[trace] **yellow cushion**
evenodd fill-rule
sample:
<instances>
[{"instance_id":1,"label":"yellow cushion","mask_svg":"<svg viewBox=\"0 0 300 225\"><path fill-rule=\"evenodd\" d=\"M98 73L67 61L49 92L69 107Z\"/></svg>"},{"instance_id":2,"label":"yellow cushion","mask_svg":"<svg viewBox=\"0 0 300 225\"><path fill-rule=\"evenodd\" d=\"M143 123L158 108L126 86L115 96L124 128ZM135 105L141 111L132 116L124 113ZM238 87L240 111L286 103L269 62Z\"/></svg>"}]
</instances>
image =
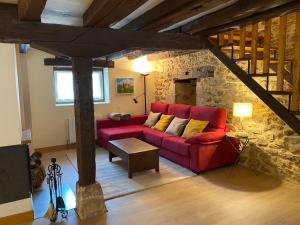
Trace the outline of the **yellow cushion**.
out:
<instances>
[{"instance_id":1,"label":"yellow cushion","mask_svg":"<svg viewBox=\"0 0 300 225\"><path fill-rule=\"evenodd\" d=\"M193 135L197 133L201 133L205 128L208 125L209 121L203 121L199 120L191 119L187 125L182 135L183 138L186 138Z\"/></svg>"},{"instance_id":2,"label":"yellow cushion","mask_svg":"<svg viewBox=\"0 0 300 225\"><path fill-rule=\"evenodd\" d=\"M172 115L166 115L162 114L159 121L152 127L153 129L161 131L165 131L173 119L175 117Z\"/></svg>"}]
</instances>

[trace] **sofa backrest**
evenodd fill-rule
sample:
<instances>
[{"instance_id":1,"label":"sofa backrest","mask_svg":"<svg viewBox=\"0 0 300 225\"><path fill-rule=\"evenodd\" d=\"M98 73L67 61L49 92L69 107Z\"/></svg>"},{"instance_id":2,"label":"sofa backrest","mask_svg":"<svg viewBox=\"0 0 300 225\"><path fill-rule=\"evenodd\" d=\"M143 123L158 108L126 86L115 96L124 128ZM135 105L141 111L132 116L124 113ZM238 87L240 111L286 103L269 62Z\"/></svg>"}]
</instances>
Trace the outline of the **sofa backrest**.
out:
<instances>
[{"instance_id":1,"label":"sofa backrest","mask_svg":"<svg viewBox=\"0 0 300 225\"><path fill-rule=\"evenodd\" d=\"M189 117L193 119L204 120L209 121L208 129L212 128L217 129L221 129L225 130L226 126L226 110L222 108L213 107L205 106L192 106L190 110L190 115Z\"/></svg>"},{"instance_id":2,"label":"sofa backrest","mask_svg":"<svg viewBox=\"0 0 300 225\"><path fill-rule=\"evenodd\" d=\"M168 110L167 114L176 116L177 117L185 119L189 118L190 113L191 105L179 104L169 104L168 109Z\"/></svg>"},{"instance_id":3,"label":"sofa backrest","mask_svg":"<svg viewBox=\"0 0 300 225\"><path fill-rule=\"evenodd\" d=\"M168 110L168 104L158 103L151 103L151 111L157 113L157 112L161 112L163 114L167 114Z\"/></svg>"},{"instance_id":4,"label":"sofa backrest","mask_svg":"<svg viewBox=\"0 0 300 225\"><path fill-rule=\"evenodd\" d=\"M225 130L226 128L226 110L222 108L213 107L207 106L194 106L182 104L170 104L156 103L152 103L151 106L151 111L154 112L160 112L164 114L175 115L176 117L183 118L190 118L200 120L204 120L209 121L208 127L204 130L208 131L212 131L222 129L220 130Z\"/></svg>"}]
</instances>

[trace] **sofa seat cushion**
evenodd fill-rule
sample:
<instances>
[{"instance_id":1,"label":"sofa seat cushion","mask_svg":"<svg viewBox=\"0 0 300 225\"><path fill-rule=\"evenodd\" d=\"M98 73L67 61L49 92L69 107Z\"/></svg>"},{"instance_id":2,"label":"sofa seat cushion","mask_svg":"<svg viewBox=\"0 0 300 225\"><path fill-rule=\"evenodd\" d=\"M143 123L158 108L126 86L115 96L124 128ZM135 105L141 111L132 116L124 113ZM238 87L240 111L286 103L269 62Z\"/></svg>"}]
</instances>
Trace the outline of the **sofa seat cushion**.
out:
<instances>
[{"instance_id":1,"label":"sofa seat cushion","mask_svg":"<svg viewBox=\"0 0 300 225\"><path fill-rule=\"evenodd\" d=\"M142 125L131 125L127 126L118 127L108 128L104 128L99 130L99 137L104 139L107 140L113 140L127 138L134 137L138 138L142 137L142 132L145 127Z\"/></svg>"},{"instance_id":2,"label":"sofa seat cushion","mask_svg":"<svg viewBox=\"0 0 300 225\"><path fill-rule=\"evenodd\" d=\"M185 142L185 139L180 137L170 136L172 137L167 137L163 138L162 145L163 148L178 154L186 157L190 157L190 151L189 153L190 144Z\"/></svg>"},{"instance_id":3,"label":"sofa seat cushion","mask_svg":"<svg viewBox=\"0 0 300 225\"><path fill-rule=\"evenodd\" d=\"M146 128L143 130L144 140L147 141L149 143L158 147L160 147L162 143L163 138L166 137L170 137L171 135L164 132L158 131L151 128Z\"/></svg>"}]
</instances>

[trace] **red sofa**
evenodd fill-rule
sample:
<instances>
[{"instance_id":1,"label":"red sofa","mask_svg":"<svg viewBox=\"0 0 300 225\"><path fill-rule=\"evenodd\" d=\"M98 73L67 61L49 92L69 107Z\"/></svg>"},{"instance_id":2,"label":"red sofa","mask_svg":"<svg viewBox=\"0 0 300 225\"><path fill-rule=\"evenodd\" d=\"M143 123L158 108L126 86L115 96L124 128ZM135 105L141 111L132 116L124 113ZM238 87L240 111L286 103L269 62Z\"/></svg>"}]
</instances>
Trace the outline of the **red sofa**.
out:
<instances>
[{"instance_id":1,"label":"red sofa","mask_svg":"<svg viewBox=\"0 0 300 225\"><path fill-rule=\"evenodd\" d=\"M108 119L103 119L97 120L97 128L98 144L105 148L109 140L119 139L133 137L140 139L158 147L160 155L194 171L199 172L215 168L234 163L239 155L232 144L238 145L238 140L234 140L232 143L225 139L226 131L226 112L224 109L205 106L195 106L179 104L173 104L151 103L151 112L160 112L164 114L170 114L180 118L190 118L209 121L207 128L202 132L186 139L155 130L144 126L143 124L148 117L144 115L134 116L128 121L115 121Z\"/></svg>"}]
</instances>

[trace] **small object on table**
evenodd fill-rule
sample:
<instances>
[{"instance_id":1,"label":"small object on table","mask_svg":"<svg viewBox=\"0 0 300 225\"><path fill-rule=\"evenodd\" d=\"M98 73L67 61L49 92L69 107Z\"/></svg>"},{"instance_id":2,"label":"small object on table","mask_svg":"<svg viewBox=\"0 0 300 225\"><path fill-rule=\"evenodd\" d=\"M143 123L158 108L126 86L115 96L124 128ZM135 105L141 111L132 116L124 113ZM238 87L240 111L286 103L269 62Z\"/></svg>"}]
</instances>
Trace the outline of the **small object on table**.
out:
<instances>
[{"instance_id":1,"label":"small object on table","mask_svg":"<svg viewBox=\"0 0 300 225\"><path fill-rule=\"evenodd\" d=\"M155 169L156 172L159 172L159 152L158 148L145 142L135 138L128 138L126 139L121 139L117 140L109 141L107 148L109 152L109 161L112 162L112 157L119 157L125 161L127 165L128 169L128 177L132 179L133 172L137 172L151 169Z\"/></svg>"},{"instance_id":2,"label":"small object on table","mask_svg":"<svg viewBox=\"0 0 300 225\"><path fill-rule=\"evenodd\" d=\"M238 153L238 157L235 163L236 165L239 162L241 153L244 151L248 144L251 138L248 137L247 133L243 132L228 132L225 137L226 137L226 140L229 141L234 148L237 152ZM233 138L237 138L239 139L239 143L238 148L236 146L232 141Z\"/></svg>"},{"instance_id":3,"label":"small object on table","mask_svg":"<svg viewBox=\"0 0 300 225\"><path fill-rule=\"evenodd\" d=\"M108 118L112 120L119 121L124 120L122 121L127 121L131 119L131 114L129 113L109 113L108 116Z\"/></svg>"}]
</instances>

